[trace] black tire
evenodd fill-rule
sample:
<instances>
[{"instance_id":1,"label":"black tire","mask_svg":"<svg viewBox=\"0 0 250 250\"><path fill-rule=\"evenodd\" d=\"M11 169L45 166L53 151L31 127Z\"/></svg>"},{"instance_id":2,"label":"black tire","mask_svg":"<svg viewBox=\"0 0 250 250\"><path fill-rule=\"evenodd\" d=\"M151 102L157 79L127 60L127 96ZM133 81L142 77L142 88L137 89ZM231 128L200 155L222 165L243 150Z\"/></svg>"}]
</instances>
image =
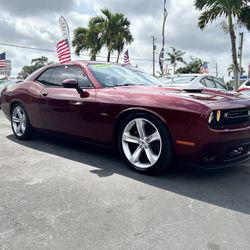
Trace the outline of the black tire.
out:
<instances>
[{"instance_id":1,"label":"black tire","mask_svg":"<svg viewBox=\"0 0 250 250\"><path fill-rule=\"evenodd\" d=\"M11 110L11 125L14 136L18 139L22 140L26 140L31 139L34 135L35 133L33 128L31 124L27 113L23 105L19 103L15 103ZM26 125L25 126L21 126L22 122ZM20 127L20 132L18 131L18 127ZM18 121L19 119L19 123Z\"/></svg>"},{"instance_id":2,"label":"black tire","mask_svg":"<svg viewBox=\"0 0 250 250\"><path fill-rule=\"evenodd\" d=\"M133 169L143 173L152 174L157 174L167 170L172 167L173 152L171 140L166 127L165 126L162 121L153 115L146 113L138 113L131 115L124 120L121 125L118 134L118 148L120 153L122 157L127 163ZM154 133L154 141L150 142L153 137ZM134 140L136 138L134 143L128 140ZM143 127L143 130L140 129L140 126ZM138 154L136 153L137 151L139 156L134 156ZM141 134L145 136L141 137ZM138 136L138 142L136 141Z\"/></svg>"}]
</instances>

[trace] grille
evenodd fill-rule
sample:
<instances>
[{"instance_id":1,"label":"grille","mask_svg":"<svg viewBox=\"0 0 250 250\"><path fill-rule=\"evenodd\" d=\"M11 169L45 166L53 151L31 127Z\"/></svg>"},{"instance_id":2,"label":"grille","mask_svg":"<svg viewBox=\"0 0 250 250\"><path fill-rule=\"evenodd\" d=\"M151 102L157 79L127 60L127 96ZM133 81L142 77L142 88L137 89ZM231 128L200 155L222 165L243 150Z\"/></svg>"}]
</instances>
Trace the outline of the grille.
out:
<instances>
[{"instance_id":1,"label":"grille","mask_svg":"<svg viewBox=\"0 0 250 250\"><path fill-rule=\"evenodd\" d=\"M250 125L250 109L246 108L244 109L240 109L224 111L223 114L223 118L221 122L221 125L227 126L234 125Z\"/></svg>"},{"instance_id":2,"label":"grille","mask_svg":"<svg viewBox=\"0 0 250 250\"><path fill-rule=\"evenodd\" d=\"M209 125L211 128L216 129L222 129L231 128L236 126L236 127L240 126L241 127L245 127L250 126L250 109L248 108L240 108L242 109L237 109L223 110L222 113L222 117L220 121L218 123L215 118Z\"/></svg>"}]
</instances>

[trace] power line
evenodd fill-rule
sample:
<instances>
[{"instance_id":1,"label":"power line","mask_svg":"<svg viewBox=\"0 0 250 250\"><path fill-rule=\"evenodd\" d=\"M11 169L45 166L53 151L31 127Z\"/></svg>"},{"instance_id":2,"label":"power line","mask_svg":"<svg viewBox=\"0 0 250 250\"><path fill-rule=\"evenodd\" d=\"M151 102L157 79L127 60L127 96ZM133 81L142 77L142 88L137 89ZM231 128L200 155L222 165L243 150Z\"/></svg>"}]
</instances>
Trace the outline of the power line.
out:
<instances>
[{"instance_id":1,"label":"power line","mask_svg":"<svg viewBox=\"0 0 250 250\"><path fill-rule=\"evenodd\" d=\"M36 47L25 46L21 45L12 44L0 42L0 45L10 47L26 49L41 51L48 52L57 53L56 50L40 48ZM138 58L130 58L131 60L138 61L150 61L151 63L152 59ZM88 56L90 55L84 54L80 54L79 55L84 56ZM96 56L102 58L106 58L106 56ZM114 59L117 57L110 57ZM72 53L70 54L74 55L76 54ZM122 57L121 59L123 59Z\"/></svg>"}]
</instances>

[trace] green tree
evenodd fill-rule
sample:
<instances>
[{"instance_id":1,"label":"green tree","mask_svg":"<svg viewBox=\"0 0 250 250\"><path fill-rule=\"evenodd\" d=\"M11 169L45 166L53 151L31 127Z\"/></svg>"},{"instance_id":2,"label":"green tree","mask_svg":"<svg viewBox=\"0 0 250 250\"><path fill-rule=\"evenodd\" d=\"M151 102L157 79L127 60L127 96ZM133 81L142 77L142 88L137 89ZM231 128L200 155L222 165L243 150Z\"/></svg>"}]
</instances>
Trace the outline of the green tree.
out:
<instances>
[{"instance_id":1,"label":"green tree","mask_svg":"<svg viewBox=\"0 0 250 250\"><path fill-rule=\"evenodd\" d=\"M195 0L194 4L196 8L202 12L199 18L198 24L199 28L204 29L208 22L212 22L216 19L222 17L226 17L226 26L228 27L228 31L230 35L232 54L233 69L235 78L236 85L235 88L238 88L239 71L239 67L237 59L236 42L235 27L234 22L235 18L240 23L250 30L250 11L249 0Z\"/></svg>"},{"instance_id":2,"label":"green tree","mask_svg":"<svg viewBox=\"0 0 250 250\"><path fill-rule=\"evenodd\" d=\"M106 46L108 51L107 61L110 61L110 56L113 51L118 51L117 59L117 63L120 55L124 48L124 46L132 43L133 39L132 35L129 28L130 24L129 20L121 13L113 13L105 8L101 10L102 15L91 18L88 24L88 28L77 28L74 32L74 38L72 44L75 49L76 54L78 54L83 50L90 50L90 56L92 60L95 60L97 54L103 46Z\"/></svg>"},{"instance_id":3,"label":"green tree","mask_svg":"<svg viewBox=\"0 0 250 250\"><path fill-rule=\"evenodd\" d=\"M74 37L72 43L73 47L75 47L75 52L78 56L82 50L89 50L90 52L90 60L96 60L97 55L100 51L103 45L100 38L100 32L101 32L95 24L92 18L88 23L88 28L84 28L80 27L74 30Z\"/></svg>"},{"instance_id":4,"label":"green tree","mask_svg":"<svg viewBox=\"0 0 250 250\"><path fill-rule=\"evenodd\" d=\"M187 63L185 67L182 67L176 70L177 75L178 74L195 73L200 73L200 69L203 64L202 60L198 58L191 58L191 62Z\"/></svg>"},{"instance_id":5,"label":"green tree","mask_svg":"<svg viewBox=\"0 0 250 250\"><path fill-rule=\"evenodd\" d=\"M115 24L115 25L112 36L113 36L112 43L112 45L113 49L117 51L117 58L116 62L118 63L120 55L124 49L124 46L127 45L131 44L133 41L133 37L131 33L129 28L130 24L129 20L122 14L121 13L117 13L113 15L113 21Z\"/></svg>"},{"instance_id":6,"label":"green tree","mask_svg":"<svg viewBox=\"0 0 250 250\"><path fill-rule=\"evenodd\" d=\"M170 61L170 62L173 66L173 72L175 75L176 71L177 62L180 62L186 64L186 63L183 58L183 55L186 53L179 50L177 50L173 47L171 47L172 51L171 53L169 52L167 52L168 57L164 60L169 61Z\"/></svg>"},{"instance_id":7,"label":"green tree","mask_svg":"<svg viewBox=\"0 0 250 250\"><path fill-rule=\"evenodd\" d=\"M26 78L32 73L38 69L46 65L54 63L55 62L49 62L48 58L43 56L39 58L35 58L31 60L31 65L27 65L22 68L21 72L18 73L18 78L20 79L24 79Z\"/></svg>"},{"instance_id":8,"label":"green tree","mask_svg":"<svg viewBox=\"0 0 250 250\"><path fill-rule=\"evenodd\" d=\"M232 63L230 66L229 64L228 70L227 68L228 74L230 77L231 75L234 71L234 66ZM241 70L240 75L244 74L245 72L244 68L241 66Z\"/></svg>"}]
</instances>

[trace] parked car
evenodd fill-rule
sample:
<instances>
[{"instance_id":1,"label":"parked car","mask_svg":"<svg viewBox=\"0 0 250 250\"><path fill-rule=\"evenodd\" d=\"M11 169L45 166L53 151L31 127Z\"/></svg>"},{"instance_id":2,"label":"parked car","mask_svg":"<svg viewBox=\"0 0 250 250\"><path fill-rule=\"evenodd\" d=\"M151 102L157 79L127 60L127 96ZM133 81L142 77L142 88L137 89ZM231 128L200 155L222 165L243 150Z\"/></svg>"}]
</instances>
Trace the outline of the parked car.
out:
<instances>
[{"instance_id":1,"label":"parked car","mask_svg":"<svg viewBox=\"0 0 250 250\"><path fill-rule=\"evenodd\" d=\"M232 88L228 87L224 82L223 80L217 77L207 74L179 74L181 75L165 76L159 78L162 83L164 86L173 87L178 87L184 89L193 89L208 88L212 88L224 90L232 90Z\"/></svg>"},{"instance_id":2,"label":"parked car","mask_svg":"<svg viewBox=\"0 0 250 250\"><path fill-rule=\"evenodd\" d=\"M243 87L245 88L241 88L236 91L244 94L250 96L250 87Z\"/></svg>"},{"instance_id":3,"label":"parked car","mask_svg":"<svg viewBox=\"0 0 250 250\"><path fill-rule=\"evenodd\" d=\"M243 93L244 94L250 96L250 78L243 83L242 84L238 89L237 92Z\"/></svg>"},{"instance_id":4,"label":"parked car","mask_svg":"<svg viewBox=\"0 0 250 250\"><path fill-rule=\"evenodd\" d=\"M0 110L1 108L1 101L2 97L1 99L3 89L9 86L14 85L22 81L23 80L17 79L12 79L14 80L7 81L0 84Z\"/></svg>"},{"instance_id":5,"label":"parked car","mask_svg":"<svg viewBox=\"0 0 250 250\"><path fill-rule=\"evenodd\" d=\"M207 89L185 91L180 89L160 87L150 82L142 82L140 74L117 64L88 61L79 61L61 65L57 64L45 66L32 74L23 82L4 89L2 97L2 108L5 115L10 120L13 132L16 138L23 140L30 139L36 131L40 129L54 132L114 147L118 149L122 157L132 168L141 172L154 173L168 169L172 164L172 160L176 159L198 166L208 168L218 168L230 166L249 159L250 139L250 100L240 96L235 92L224 92Z\"/></svg>"},{"instance_id":6,"label":"parked car","mask_svg":"<svg viewBox=\"0 0 250 250\"><path fill-rule=\"evenodd\" d=\"M243 83L242 82L241 86L237 89L240 90L244 88L247 88L245 89L250 88L250 78Z\"/></svg>"}]
</instances>

